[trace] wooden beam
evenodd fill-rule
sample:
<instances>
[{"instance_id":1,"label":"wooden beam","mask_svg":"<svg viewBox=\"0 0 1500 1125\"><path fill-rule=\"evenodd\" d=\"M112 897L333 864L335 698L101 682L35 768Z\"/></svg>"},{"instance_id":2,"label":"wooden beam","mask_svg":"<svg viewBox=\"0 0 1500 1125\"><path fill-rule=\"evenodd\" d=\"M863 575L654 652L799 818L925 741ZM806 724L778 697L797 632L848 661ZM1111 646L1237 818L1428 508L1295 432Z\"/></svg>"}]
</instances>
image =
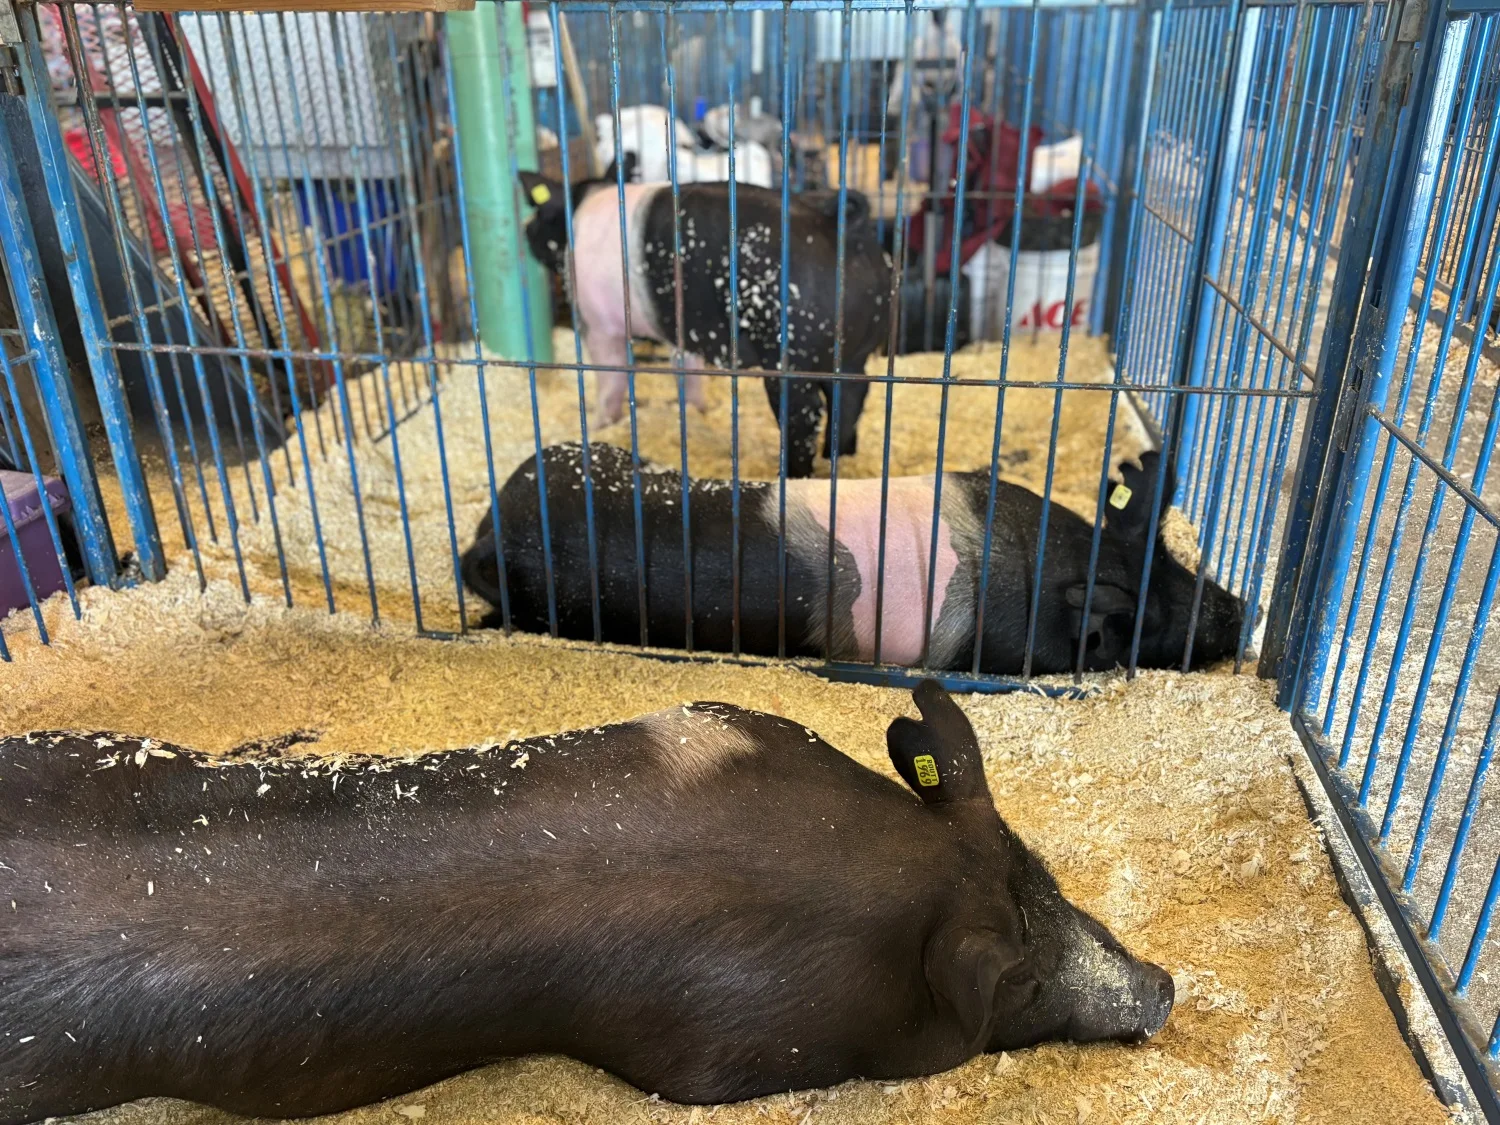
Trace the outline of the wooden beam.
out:
<instances>
[{"instance_id":1,"label":"wooden beam","mask_svg":"<svg viewBox=\"0 0 1500 1125\"><path fill-rule=\"evenodd\" d=\"M559 11L557 19L561 51L566 79L578 119L581 134L586 146L589 178L597 179L603 177L604 169L598 157L596 137L584 82L569 30L566 15Z\"/></svg>"}]
</instances>

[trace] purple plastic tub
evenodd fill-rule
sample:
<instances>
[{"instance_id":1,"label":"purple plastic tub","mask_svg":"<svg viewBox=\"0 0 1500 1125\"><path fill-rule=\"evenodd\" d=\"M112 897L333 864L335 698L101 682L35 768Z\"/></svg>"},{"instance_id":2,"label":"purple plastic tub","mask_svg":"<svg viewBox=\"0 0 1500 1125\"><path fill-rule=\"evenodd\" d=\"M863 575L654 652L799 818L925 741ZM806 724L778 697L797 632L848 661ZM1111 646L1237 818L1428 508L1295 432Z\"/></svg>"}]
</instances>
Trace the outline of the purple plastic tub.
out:
<instances>
[{"instance_id":1,"label":"purple plastic tub","mask_svg":"<svg viewBox=\"0 0 1500 1125\"><path fill-rule=\"evenodd\" d=\"M35 477L28 473L0 470L0 485L15 528L33 590L39 601L64 588L64 581L55 546L47 524L35 483ZM30 605L11 537L0 521L0 618ZM69 511L70 503L64 483L57 478L43 477L45 488L55 513L61 517Z\"/></svg>"}]
</instances>

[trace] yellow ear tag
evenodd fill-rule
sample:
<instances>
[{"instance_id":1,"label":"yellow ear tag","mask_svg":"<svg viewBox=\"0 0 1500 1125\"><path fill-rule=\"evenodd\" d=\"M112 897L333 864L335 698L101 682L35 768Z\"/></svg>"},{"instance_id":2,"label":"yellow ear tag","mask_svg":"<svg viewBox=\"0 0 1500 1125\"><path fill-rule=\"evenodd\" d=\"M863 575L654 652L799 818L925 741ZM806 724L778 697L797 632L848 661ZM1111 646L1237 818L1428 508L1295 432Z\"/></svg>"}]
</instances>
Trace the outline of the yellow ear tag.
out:
<instances>
[{"instance_id":1,"label":"yellow ear tag","mask_svg":"<svg viewBox=\"0 0 1500 1125\"><path fill-rule=\"evenodd\" d=\"M936 787L940 781L939 773L934 758L930 755L915 755L913 762L918 783L924 787Z\"/></svg>"},{"instance_id":2,"label":"yellow ear tag","mask_svg":"<svg viewBox=\"0 0 1500 1125\"><path fill-rule=\"evenodd\" d=\"M548 202L551 197L550 189L544 184L537 184L533 189L531 193L531 198L534 205L540 206Z\"/></svg>"},{"instance_id":3,"label":"yellow ear tag","mask_svg":"<svg viewBox=\"0 0 1500 1125\"><path fill-rule=\"evenodd\" d=\"M1115 487L1110 496L1109 501L1110 506L1117 509L1123 509L1129 502L1133 494L1131 489L1121 483Z\"/></svg>"}]
</instances>

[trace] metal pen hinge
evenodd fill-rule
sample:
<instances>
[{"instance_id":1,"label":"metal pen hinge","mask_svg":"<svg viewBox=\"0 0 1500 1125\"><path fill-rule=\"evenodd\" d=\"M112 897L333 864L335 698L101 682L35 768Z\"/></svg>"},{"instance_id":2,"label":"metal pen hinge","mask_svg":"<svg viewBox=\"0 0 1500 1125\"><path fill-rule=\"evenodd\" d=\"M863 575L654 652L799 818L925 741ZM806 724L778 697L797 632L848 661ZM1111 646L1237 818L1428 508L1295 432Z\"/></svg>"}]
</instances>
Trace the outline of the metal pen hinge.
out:
<instances>
[{"instance_id":1,"label":"metal pen hinge","mask_svg":"<svg viewBox=\"0 0 1500 1125\"><path fill-rule=\"evenodd\" d=\"M1338 422L1336 428L1338 450L1344 454L1349 450L1357 420L1364 414L1364 389L1367 382L1367 373L1372 367L1361 357L1356 355L1351 365L1351 376L1340 402Z\"/></svg>"},{"instance_id":2,"label":"metal pen hinge","mask_svg":"<svg viewBox=\"0 0 1500 1125\"><path fill-rule=\"evenodd\" d=\"M19 97L25 93L21 78L17 50L22 49L6 44L0 44L0 91L7 95Z\"/></svg>"},{"instance_id":3,"label":"metal pen hinge","mask_svg":"<svg viewBox=\"0 0 1500 1125\"><path fill-rule=\"evenodd\" d=\"M1357 321L1350 345L1346 369L1347 377L1339 401L1333 432L1339 452L1348 452L1358 419L1365 414L1365 396L1370 372L1378 369L1384 350L1379 305L1383 302L1378 294L1367 293L1365 297L1366 304Z\"/></svg>"}]
</instances>

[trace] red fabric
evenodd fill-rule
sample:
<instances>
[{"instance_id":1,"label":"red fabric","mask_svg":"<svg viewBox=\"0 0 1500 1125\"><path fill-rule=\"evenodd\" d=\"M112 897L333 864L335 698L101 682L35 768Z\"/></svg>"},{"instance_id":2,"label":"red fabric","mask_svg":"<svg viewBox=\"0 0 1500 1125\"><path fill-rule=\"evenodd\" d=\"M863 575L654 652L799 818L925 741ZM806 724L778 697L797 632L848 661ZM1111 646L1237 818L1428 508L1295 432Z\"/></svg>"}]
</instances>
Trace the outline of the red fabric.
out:
<instances>
[{"instance_id":1,"label":"red fabric","mask_svg":"<svg viewBox=\"0 0 1500 1125\"><path fill-rule=\"evenodd\" d=\"M66 130L64 136L66 146L92 179L96 171L92 149L86 131L82 128ZM113 173L117 179L125 179L128 174L123 154L112 149L109 154Z\"/></svg>"},{"instance_id":2,"label":"red fabric","mask_svg":"<svg viewBox=\"0 0 1500 1125\"><path fill-rule=\"evenodd\" d=\"M989 117L971 108L969 118L964 212L958 264L965 265L982 246L998 237L1014 214L1021 146L1021 129L1002 120L997 131ZM1027 196L1025 217L1067 214L1076 203L1077 179L1056 183L1042 196ZM940 275L950 271L955 198L939 200L938 244L936 248L936 269ZM933 200L927 199L910 224L907 243L913 253L923 252L927 224L921 217L933 209ZM950 106L949 123L940 140L954 156L962 136L962 106ZM1027 173L1033 165L1032 155L1044 136L1040 128L1032 125L1027 138ZM1091 210L1103 204L1093 184L1088 185L1085 207ZM943 187L951 196L957 185L952 179ZM948 162L956 170L956 157Z\"/></svg>"}]
</instances>

